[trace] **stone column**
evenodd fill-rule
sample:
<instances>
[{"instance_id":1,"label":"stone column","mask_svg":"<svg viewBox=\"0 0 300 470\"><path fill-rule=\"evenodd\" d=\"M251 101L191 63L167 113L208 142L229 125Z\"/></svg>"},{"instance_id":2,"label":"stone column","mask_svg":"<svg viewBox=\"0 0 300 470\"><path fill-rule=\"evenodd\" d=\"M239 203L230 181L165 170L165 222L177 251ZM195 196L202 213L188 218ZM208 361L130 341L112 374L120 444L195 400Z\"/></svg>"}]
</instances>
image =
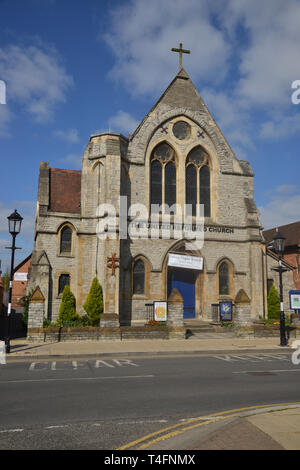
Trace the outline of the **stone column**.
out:
<instances>
[{"instance_id":1,"label":"stone column","mask_svg":"<svg viewBox=\"0 0 300 470\"><path fill-rule=\"evenodd\" d=\"M30 336L30 329L42 328L44 319L45 309L45 299L38 285L30 298L29 302L28 325L28 336Z\"/></svg>"},{"instance_id":2,"label":"stone column","mask_svg":"<svg viewBox=\"0 0 300 470\"><path fill-rule=\"evenodd\" d=\"M174 288L171 293L168 299L168 318L167 322L169 326L174 327L183 327L183 308L184 302L182 297L178 290Z\"/></svg>"},{"instance_id":3,"label":"stone column","mask_svg":"<svg viewBox=\"0 0 300 470\"><path fill-rule=\"evenodd\" d=\"M250 325L252 324L251 317L251 303L250 299L246 293L243 289L240 289L235 299L236 312L235 317L235 321L238 326L246 325Z\"/></svg>"},{"instance_id":4,"label":"stone column","mask_svg":"<svg viewBox=\"0 0 300 470\"><path fill-rule=\"evenodd\" d=\"M120 205L121 183L121 149L122 145L120 136L113 134L107 134L105 141L106 145L105 172L106 198L106 203L110 204L115 208L117 229L116 233L111 235L108 231L104 247L105 278L104 312L101 316L100 323L100 327L119 327L119 289L120 277L119 273L120 255L120 243L118 225L119 227Z\"/></svg>"}]
</instances>

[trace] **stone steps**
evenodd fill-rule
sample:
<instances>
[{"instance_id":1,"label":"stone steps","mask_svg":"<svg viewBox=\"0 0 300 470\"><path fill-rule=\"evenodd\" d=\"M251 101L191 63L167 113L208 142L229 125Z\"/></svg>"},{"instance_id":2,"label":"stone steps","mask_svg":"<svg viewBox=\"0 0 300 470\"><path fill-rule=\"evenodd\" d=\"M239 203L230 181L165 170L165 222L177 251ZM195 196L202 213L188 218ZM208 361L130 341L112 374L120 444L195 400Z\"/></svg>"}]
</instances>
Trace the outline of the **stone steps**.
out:
<instances>
[{"instance_id":1,"label":"stone steps","mask_svg":"<svg viewBox=\"0 0 300 470\"><path fill-rule=\"evenodd\" d=\"M225 336L228 337L234 337L234 334L231 328L222 328L220 326L199 320L191 320L183 322L186 329L186 338L189 339L189 338L194 339L221 338Z\"/></svg>"}]
</instances>

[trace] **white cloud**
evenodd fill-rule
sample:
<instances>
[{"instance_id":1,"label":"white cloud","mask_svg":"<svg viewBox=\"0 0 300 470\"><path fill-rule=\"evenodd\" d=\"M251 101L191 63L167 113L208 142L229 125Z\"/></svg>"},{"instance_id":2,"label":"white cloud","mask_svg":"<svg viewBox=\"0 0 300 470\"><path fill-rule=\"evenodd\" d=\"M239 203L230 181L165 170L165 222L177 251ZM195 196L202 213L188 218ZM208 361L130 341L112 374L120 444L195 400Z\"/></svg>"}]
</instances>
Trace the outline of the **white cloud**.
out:
<instances>
[{"instance_id":1,"label":"white cloud","mask_svg":"<svg viewBox=\"0 0 300 470\"><path fill-rule=\"evenodd\" d=\"M300 131L300 115L290 116L283 115L276 117L272 120L264 122L261 126L260 133L260 137L264 139L271 140L277 140L288 137L294 135Z\"/></svg>"},{"instance_id":2,"label":"white cloud","mask_svg":"<svg viewBox=\"0 0 300 470\"><path fill-rule=\"evenodd\" d=\"M110 130L114 132L123 133L126 137L128 133L133 133L139 124L139 122L132 116L128 113L121 110L119 111L118 111L116 115L111 117L109 121Z\"/></svg>"},{"instance_id":3,"label":"white cloud","mask_svg":"<svg viewBox=\"0 0 300 470\"><path fill-rule=\"evenodd\" d=\"M210 8L206 0L166 0L162 2L158 0L133 0L124 6L115 8L111 15L111 31L105 35L105 40L115 55L116 62L110 73L112 78L123 83L131 93L138 94L156 92L168 84L170 76L170 69L175 74L178 68L178 54L172 53L170 48L179 47L179 42L182 42L185 49L191 49L193 55L184 55L184 64L194 77L217 82L226 74L229 49L222 32L209 20L210 14Z\"/></svg>"},{"instance_id":4,"label":"white cloud","mask_svg":"<svg viewBox=\"0 0 300 470\"><path fill-rule=\"evenodd\" d=\"M7 100L8 104L12 102L17 103L23 107L36 121L41 122L48 121L52 117L56 105L65 101L66 92L73 83L72 77L69 76L62 65L60 65L58 57L53 50L44 50L35 46L23 47L15 45L10 45L5 48L0 48L0 78L6 82Z\"/></svg>"},{"instance_id":5,"label":"white cloud","mask_svg":"<svg viewBox=\"0 0 300 470\"><path fill-rule=\"evenodd\" d=\"M57 130L53 132L54 136L69 143L78 143L80 140L77 129L70 129L66 130Z\"/></svg>"},{"instance_id":6,"label":"white cloud","mask_svg":"<svg viewBox=\"0 0 300 470\"><path fill-rule=\"evenodd\" d=\"M275 188L271 197L271 201L266 204L265 206L259 207L261 221L264 228L265 229L276 227L294 222L299 220L300 194L300 189L294 185L283 184Z\"/></svg>"},{"instance_id":7,"label":"white cloud","mask_svg":"<svg viewBox=\"0 0 300 470\"><path fill-rule=\"evenodd\" d=\"M253 137L259 135L263 139L280 139L296 133L299 129L299 119L290 117L291 97L291 85L293 81L300 78L300 30L299 26L300 4L298 0L273 0L270 6L270 0L219 0L215 3L204 0L167 0L163 1L131 0L124 5L114 7L110 14L109 31L104 38L115 56L115 63L110 72L110 77L120 82L131 94L153 94L164 89L177 70L178 57L169 50L182 42L184 48L191 49L191 55L184 55L184 65L194 81L200 82L204 88L204 98L212 109L221 128L234 148L244 152L254 148ZM264 123L259 132L257 118L257 110L265 112ZM276 120L279 111L281 118Z\"/></svg>"},{"instance_id":8,"label":"white cloud","mask_svg":"<svg viewBox=\"0 0 300 470\"><path fill-rule=\"evenodd\" d=\"M240 60L240 69L241 77L237 87L237 93L246 98L252 105L261 106L268 106L272 109L277 106L289 106L291 93L290 88L292 82L300 76L300 51L298 46L300 41L300 30L299 26L300 6L298 0L273 0L271 6L269 0L260 0L244 1L230 0L228 13L235 17L235 26L243 23L248 35L248 44L241 49Z\"/></svg>"}]
</instances>

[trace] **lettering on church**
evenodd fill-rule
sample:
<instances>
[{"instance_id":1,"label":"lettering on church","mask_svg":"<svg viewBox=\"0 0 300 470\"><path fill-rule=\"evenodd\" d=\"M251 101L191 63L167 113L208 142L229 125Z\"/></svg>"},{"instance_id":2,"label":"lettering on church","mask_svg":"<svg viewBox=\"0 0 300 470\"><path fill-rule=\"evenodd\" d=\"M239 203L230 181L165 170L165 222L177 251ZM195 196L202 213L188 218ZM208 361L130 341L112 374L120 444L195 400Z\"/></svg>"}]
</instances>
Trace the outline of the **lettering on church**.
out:
<instances>
[{"instance_id":1,"label":"lettering on church","mask_svg":"<svg viewBox=\"0 0 300 470\"><path fill-rule=\"evenodd\" d=\"M172 230L182 230L183 228L188 231L193 231L195 232L200 231L212 233L234 234L234 228L230 227L211 226L207 226L191 224L184 224L186 225L179 224L175 224L153 223L140 223L142 222L137 223L131 222L131 227L142 229L141 228L151 229Z\"/></svg>"}]
</instances>

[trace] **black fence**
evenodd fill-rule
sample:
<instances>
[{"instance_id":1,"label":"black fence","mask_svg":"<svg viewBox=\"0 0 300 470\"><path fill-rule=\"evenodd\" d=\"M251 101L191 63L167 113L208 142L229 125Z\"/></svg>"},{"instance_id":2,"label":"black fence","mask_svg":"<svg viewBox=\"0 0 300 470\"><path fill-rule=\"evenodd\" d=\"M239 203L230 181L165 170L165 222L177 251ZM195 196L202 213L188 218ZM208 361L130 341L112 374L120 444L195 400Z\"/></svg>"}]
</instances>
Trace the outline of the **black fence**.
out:
<instances>
[{"instance_id":1,"label":"black fence","mask_svg":"<svg viewBox=\"0 0 300 470\"><path fill-rule=\"evenodd\" d=\"M154 319L154 304L152 303L147 303L145 304L146 308L147 319L148 323L149 321L153 321Z\"/></svg>"},{"instance_id":2,"label":"black fence","mask_svg":"<svg viewBox=\"0 0 300 470\"><path fill-rule=\"evenodd\" d=\"M9 327L9 337L12 339L26 337L27 329L23 322L23 314L19 313L12 312L8 318L5 313L0 314L0 340L4 341L7 330L8 325Z\"/></svg>"}]
</instances>

